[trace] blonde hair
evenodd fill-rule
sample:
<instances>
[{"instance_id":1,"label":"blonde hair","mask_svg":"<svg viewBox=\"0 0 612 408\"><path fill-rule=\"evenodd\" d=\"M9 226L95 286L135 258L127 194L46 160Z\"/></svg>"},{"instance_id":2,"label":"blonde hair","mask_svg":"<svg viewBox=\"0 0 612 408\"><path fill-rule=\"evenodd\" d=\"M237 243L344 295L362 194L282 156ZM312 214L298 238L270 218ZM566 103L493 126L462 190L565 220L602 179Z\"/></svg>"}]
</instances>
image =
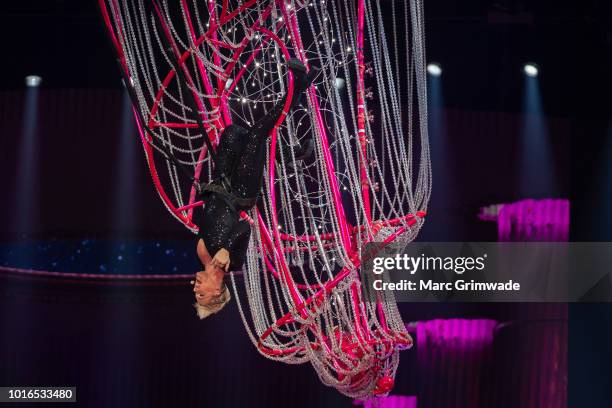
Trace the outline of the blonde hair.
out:
<instances>
[{"instance_id":1,"label":"blonde hair","mask_svg":"<svg viewBox=\"0 0 612 408\"><path fill-rule=\"evenodd\" d=\"M227 303L231 300L231 296L229 291L226 286L223 293L218 297L219 301L208 305L201 305L196 302L194 305L197 315L201 319L206 318L213 314L217 313L224 308Z\"/></svg>"}]
</instances>

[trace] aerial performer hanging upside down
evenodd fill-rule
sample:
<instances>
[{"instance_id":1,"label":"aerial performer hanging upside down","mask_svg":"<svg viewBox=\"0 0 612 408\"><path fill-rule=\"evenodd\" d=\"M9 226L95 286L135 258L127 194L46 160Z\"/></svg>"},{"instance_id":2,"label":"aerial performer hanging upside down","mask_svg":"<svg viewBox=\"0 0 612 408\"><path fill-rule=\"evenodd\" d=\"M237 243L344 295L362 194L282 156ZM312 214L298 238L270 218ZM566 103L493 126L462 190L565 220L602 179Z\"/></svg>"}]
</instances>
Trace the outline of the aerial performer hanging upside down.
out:
<instances>
[{"instance_id":1,"label":"aerial performer hanging upside down","mask_svg":"<svg viewBox=\"0 0 612 408\"><path fill-rule=\"evenodd\" d=\"M267 141L281 114L286 101L282 99L252 126L229 125L221 134L217 152L212 182L202 188L202 197L205 202L197 242L197 255L203 266L203 271L197 273L193 282L196 301L195 307L200 318L204 318L221 310L231 298L229 291L224 283L224 276L227 271L241 268L244 263L251 232L251 225L239 216L239 211L248 211L255 206L262 185L266 154ZM294 75L294 89L290 109L300 105L304 93L312 82L316 74L316 68L308 72L303 63L296 59L290 59L287 64ZM293 150L297 161L304 159L312 152L312 145L309 141Z\"/></svg>"},{"instance_id":2,"label":"aerial performer hanging upside down","mask_svg":"<svg viewBox=\"0 0 612 408\"><path fill-rule=\"evenodd\" d=\"M369 243L408 245L423 227L432 184L427 123L427 98L423 0L391 1L363 0L97 0L130 96L151 179L167 211L197 237L197 255L203 267L193 282L197 314L203 318L221 310L230 298L230 289L247 334L258 352L267 358L290 364L311 363L321 381L349 397L362 398L387 395L392 388L401 352L413 345L392 292L380 291L371 299L361 290L369 283L362 276Z\"/></svg>"}]
</instances>

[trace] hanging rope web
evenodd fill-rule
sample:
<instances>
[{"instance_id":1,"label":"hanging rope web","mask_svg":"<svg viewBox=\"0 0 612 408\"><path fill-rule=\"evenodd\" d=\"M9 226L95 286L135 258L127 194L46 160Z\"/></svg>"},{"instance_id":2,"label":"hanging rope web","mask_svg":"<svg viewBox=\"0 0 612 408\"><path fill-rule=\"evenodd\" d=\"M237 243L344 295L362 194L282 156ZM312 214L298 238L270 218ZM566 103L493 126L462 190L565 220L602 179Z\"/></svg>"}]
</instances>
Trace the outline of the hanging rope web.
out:
<instances>
[{"instance_id":1,"label":"hanging rope web","mask_svg":"<svg viewBox=\"0 0 612 408\"><path fill-rule=\"evenodd\" d=\"M386 2L360 0L274 1L234 0L98 0L131 96L152 178L164 204L173 216L194 232L193 209L203 204L197 198L196 182L210 182L215 150L222 130L232 122L252 124L286 94L293 95L293 77L284 63L293 56L321 71L308 93L307 103L280 120L271 137L265 181L259 206L242 216L250 221L253 232L248 252L243 288L232 281L242 318L253 343L265 357L292 364L310 362L323 382L354 398L389 393L399 361L399 351L413 345L391 293L381 293L375 302L363 298L359 274L364 247L367 242L409 243L420 230L432 187L427 130L422 1ZM293 146L310 137L315 141L314 160L294 162L292 149L277 149L277 145Z\"/></svg>"}]
</instances>

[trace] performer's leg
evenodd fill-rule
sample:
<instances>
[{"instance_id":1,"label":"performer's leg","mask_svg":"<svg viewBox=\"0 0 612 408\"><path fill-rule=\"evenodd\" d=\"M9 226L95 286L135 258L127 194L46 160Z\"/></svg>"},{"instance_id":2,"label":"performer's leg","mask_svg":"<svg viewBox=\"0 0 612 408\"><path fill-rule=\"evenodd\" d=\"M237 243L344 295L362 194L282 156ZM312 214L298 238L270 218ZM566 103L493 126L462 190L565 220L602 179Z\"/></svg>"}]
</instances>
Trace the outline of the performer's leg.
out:
<instances>
[{"instance_id":1,"label":"performer's leg","mask_svg":"<svg viewBox=\"0 0 612 408\"><path fill-rule=\"evenodd\" d=\"M230 177L234 169L238 159L242 155L249 133L244 128L233 125L229 125L220 136L220 141L216 153L216 161L213 175L213 179L218 179L225 175L225 176Z\"/></svg>"},{"instance_id":2,"label":"performer's leg","mask_svg":"<svg viewBox=\"0 0 612 408\"><path fill-rule=\"evenodd\" d=\"M292 58L286 63L294 75L294 91L292 97L292 101L289 110L293 109L301 103L306 91L318 73L318 69L314 68L307 72L305 66L299 60ZM251 129L265 138L269 135L281 114L286 101L287 94L284 99L278 103L253 125Z\"/></svg>"},{"instance_id":3,"label":"performer's leg","mask_svg":"<svg viewBox=\"0 0 612 408\"><path fill-rule=\"evenodd\" d=\"M249 138L240 158L239 158L231 177L231 183L232 193L241 198L251 198L257 196L261 188L263 172L265 165L265 156L266 147L265 138L262 139L260 134L250 132Z\"/></svg>"},{"instance_id":4,"label":"performer's leg","mask_svg":"<svg viewBox=\"0 0 612 408\"><path fill-rule=\"evenodd\" d=\"M245 147L232 174L231 182L233 193L242 198L256 197L261 189L262 178L265 165L266 140L273 128L281 113L285 103L285 100L278 103L259 120L254 126L249 129L249 135L247 139ZM316 70L307 73L303 64L296 60L290 60L288 64L294 75L294 93L291 108L295 107L299 102L300 97L307 89L316 74Z\"/></svg>"}]
</instances>

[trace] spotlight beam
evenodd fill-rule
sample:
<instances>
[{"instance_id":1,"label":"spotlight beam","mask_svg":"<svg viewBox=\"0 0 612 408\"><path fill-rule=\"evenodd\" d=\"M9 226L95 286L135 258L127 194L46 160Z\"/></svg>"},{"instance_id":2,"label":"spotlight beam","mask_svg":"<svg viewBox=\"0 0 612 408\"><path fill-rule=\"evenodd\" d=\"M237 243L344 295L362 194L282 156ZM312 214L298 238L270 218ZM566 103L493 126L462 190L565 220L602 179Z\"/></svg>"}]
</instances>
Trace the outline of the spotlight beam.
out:
<instances>
[{"instance_id":1,"label":"spotlight beam","mask_svg":"<svg viewBox=\"0 0 612 408\"><path fill-rule=\"evenodd\" d=\"M521 166L519 170L521 175L520 180L519 190L523 198L550 198L556 195L557 189L554 163L551 150L550 140L539 87L539 81L537 76L526 74L525 79L523 125L521 140Z\"/></svg>"},{"instance_id":2,"label":"spotlight beam","mask_svg":"<svg viewBox=\"0 0 612 408\"><path fill-rule=\"evenodd\" d=\"M16 177L16 185L14 221L14 230L19 234L20 238L26 237L32 235L34 226L37 225L37 208L33 207L37 200L37 192L35 187L38 182L37 178L38 162L37 136L38 130L38 108L39 92L38 87L30 86L25 90L25 96L20 147L18 159L18 167Z\"/></svg>"},{"instance_id":3,"label":"spotlight beam","mask_svg":"<svg viewBox=\"0 0 612 408\"><path fill-rule=\"evenodd\" d=\"M118 150L118 165L116 169L115 181L116 185L113 230L119 232L120 235L130 235L135 232L137 213L137 197L134 193L137 185L137 172L135 162L138 158L138 145L137 130L135 125L132 104L126 89L123 90L122 104L121 125L119 133Z\"/></svg>"}]
</instances>

